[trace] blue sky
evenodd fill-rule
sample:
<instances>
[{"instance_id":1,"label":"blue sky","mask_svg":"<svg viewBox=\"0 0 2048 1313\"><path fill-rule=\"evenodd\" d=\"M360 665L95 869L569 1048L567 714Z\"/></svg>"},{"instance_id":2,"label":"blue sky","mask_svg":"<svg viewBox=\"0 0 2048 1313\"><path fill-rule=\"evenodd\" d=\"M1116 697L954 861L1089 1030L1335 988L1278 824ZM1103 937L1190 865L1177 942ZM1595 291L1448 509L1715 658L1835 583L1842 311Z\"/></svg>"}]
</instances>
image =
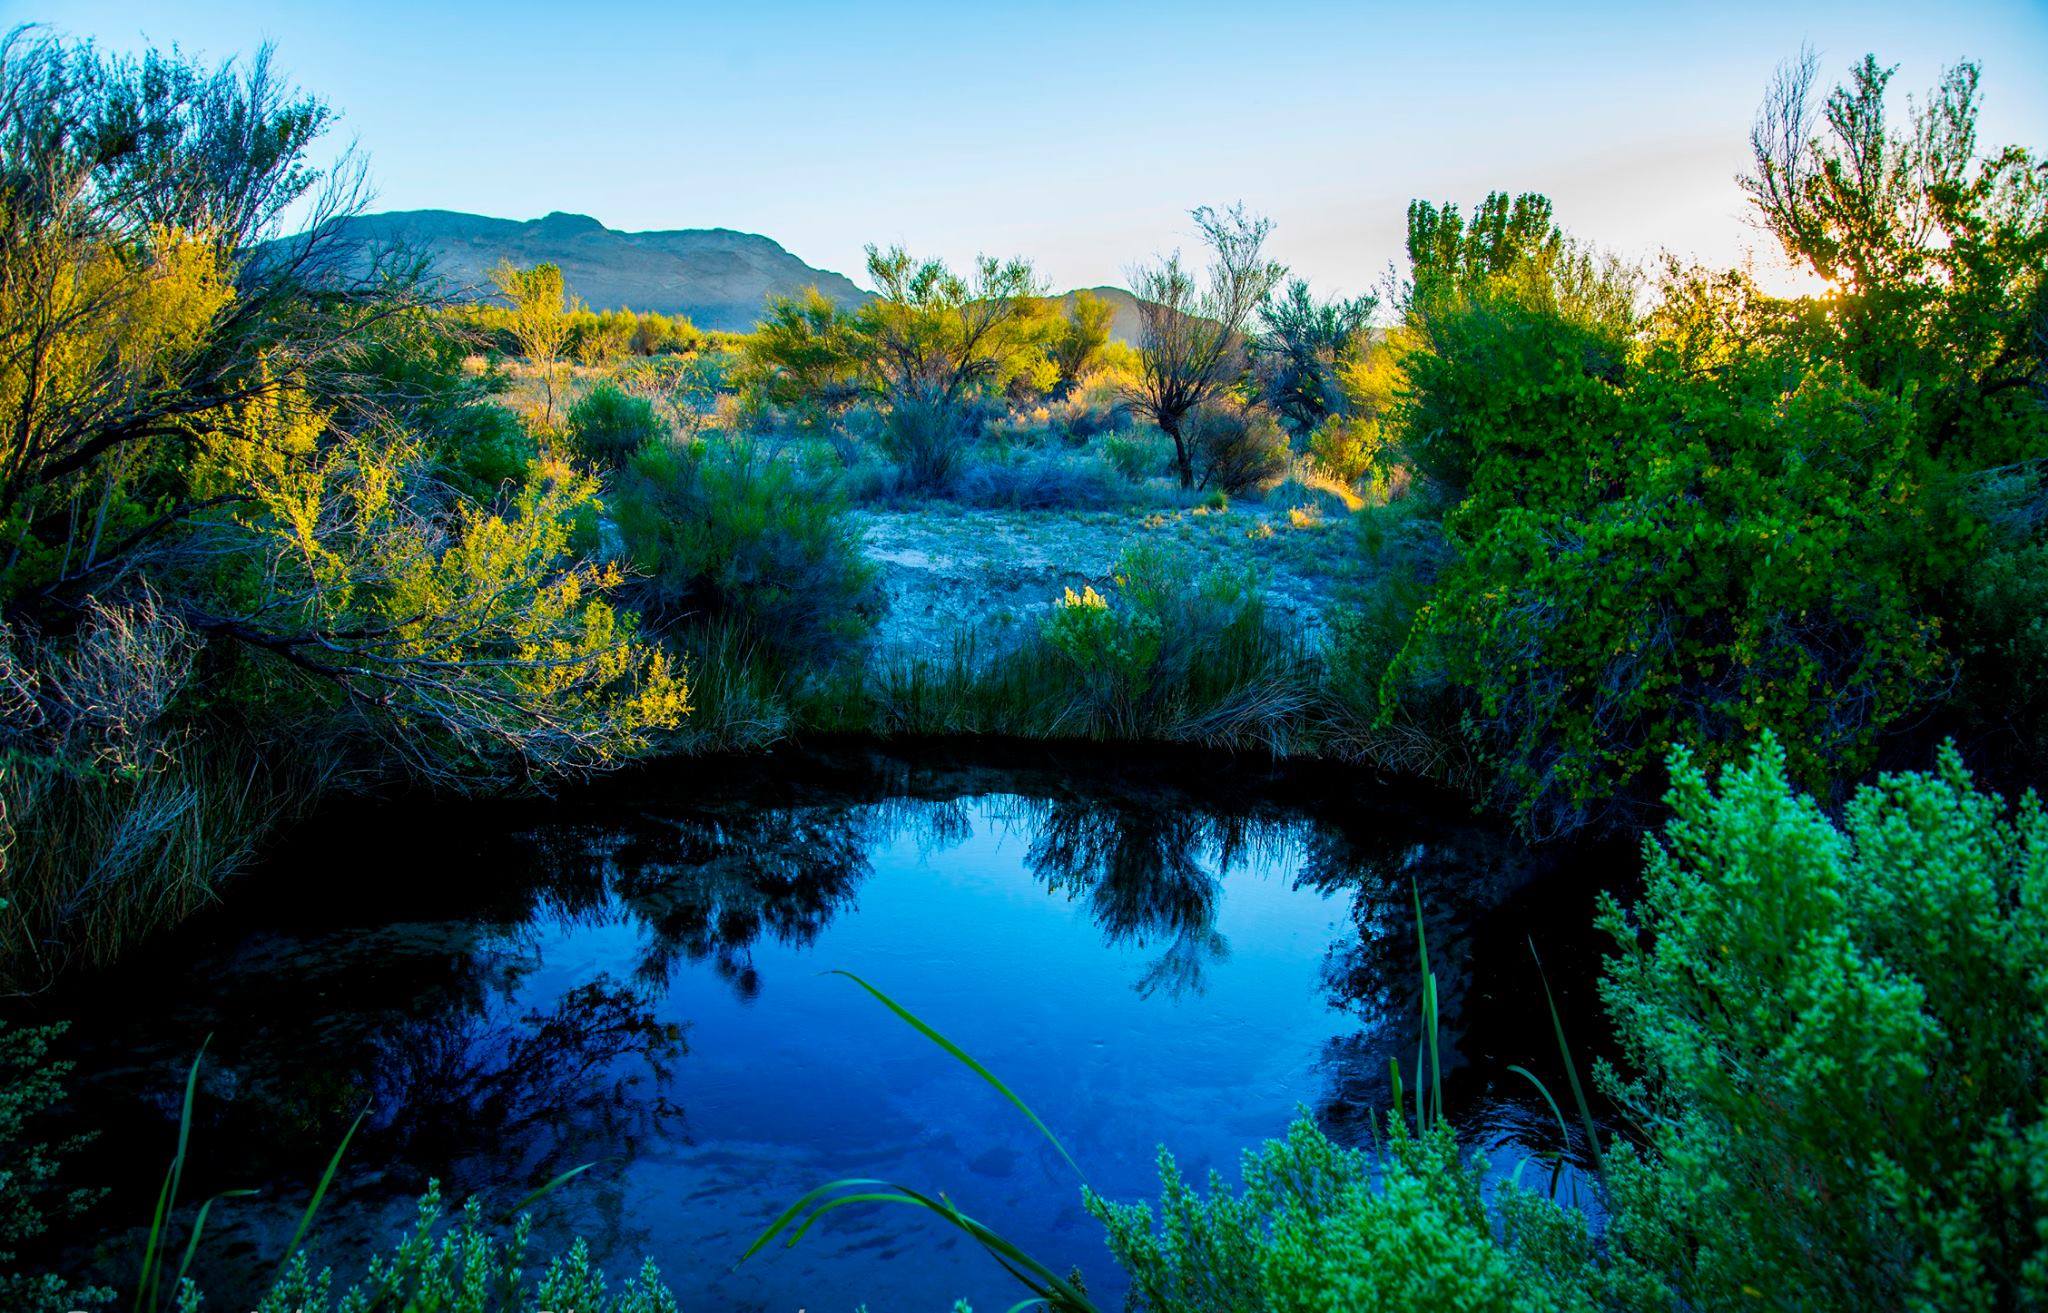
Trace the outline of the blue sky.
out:
<instances>
[{"instance_id":1,"label":"blue sky","mask_svg":"<svg viewBox=\"0 0 2048 1313\"><path fill-rule=\"evenodd\" d=\"M730 227L768 234L813 264L856 274L867 241L963 260L979 252L1028 255L1056 287L1116 282L1137 258L1190 241L1189 207L1241 199L1276 220L1275 253L1328 290L1367 290L1400 252L1403 211L1411 196L1473 201L1490 188L1547 191L1570 230L1635 259L1664 250L1725 264L1759 241L1733 178L1747 163L1746 130L1773 67L1810 42L1831 79L1867 50L1901 66L1895 88L1919 92L1959 57L1984 65L1983 141L2048 146L2048 3L1492 4L1419 3L1057 4L499 3L73 0L40 9L0 0L8 22L38 20L118 50L175 43L212 59L274 41L282 67L344 112L341 131L370 153L381 208L450 208L525 219L558 209L590 213L615 228Z\"/></svg>"}]
</instances>

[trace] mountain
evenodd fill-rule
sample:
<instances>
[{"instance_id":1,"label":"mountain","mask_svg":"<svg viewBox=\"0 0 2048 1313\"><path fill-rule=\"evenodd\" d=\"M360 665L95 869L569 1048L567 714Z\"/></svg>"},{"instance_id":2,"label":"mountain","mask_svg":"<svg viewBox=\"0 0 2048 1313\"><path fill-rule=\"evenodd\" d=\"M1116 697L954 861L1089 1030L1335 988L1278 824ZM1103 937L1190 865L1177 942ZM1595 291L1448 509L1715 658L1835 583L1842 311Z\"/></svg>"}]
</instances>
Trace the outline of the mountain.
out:
<instances>
[{"instance_id":1,"label":"mountain","mask_svg":"<svg viewBox=\"0 0 2048 1313\"><path fill-rule=\"evenodd\" d=\"M797 294L813 286L843 306L859 306L873 297L842 274L810 266L767 237L724 229L692 229L637 232L614 231L590 216L556 212L538 220L518 221L445 210L377 212L339 220L334 234L340 247L367 253L396 245L428 255L447 293L459 299L482 299L492 294L490 271L503 259L522 267L550 261L562 269L568 291L595 309L623 308L687 315L700 328L725 331L752 330L769 296ZM1136 298L1120 287L1087 288L1113 305L1111 336L1135 343L1141 330Z\"/></svg>"},{"instance_id":2,"label":"mountain","mask_svg":"<svg viewBox=\"0 0 2048 1313\"><path fill-rule=\"evenodd\" d=\"M613 231L592 217L558 212L525 222L450 211L422 210L367 214L340 220L340 241L370 250L398 244L430 256L447 291L458 298L480 299L491 294L490 271L502 258L522 267L549 261L561 267L569 291L595 309L622 308L688 315L700 328L741 332L753 328L768 296L796 294L812 286L844 305L859 305L871 296L839 273L813 268L767 237L722 229L693 229L641 232Z\"/></svg>"}]
</instances>

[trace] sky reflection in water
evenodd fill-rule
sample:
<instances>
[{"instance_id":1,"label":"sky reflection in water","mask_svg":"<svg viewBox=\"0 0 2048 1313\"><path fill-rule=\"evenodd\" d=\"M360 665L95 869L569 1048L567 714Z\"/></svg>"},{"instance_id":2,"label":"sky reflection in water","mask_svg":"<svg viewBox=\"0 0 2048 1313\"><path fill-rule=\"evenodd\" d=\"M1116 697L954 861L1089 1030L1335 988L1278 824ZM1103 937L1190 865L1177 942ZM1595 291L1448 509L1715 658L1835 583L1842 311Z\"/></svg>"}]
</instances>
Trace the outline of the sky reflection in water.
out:
<instances>
[{"instance_id":1,"label":"sky reflection in water","mask_svg":"<svg viewBox=\"0 0 2048 1313\"><path fill-rule=\"evenodd\" d=\"M1079 1265L1099 1297L1121 1290L1069 1168L1001 1099L830 969L856 970L975 1054L1030 1101L1105 1195L1153 1195L1155 1146L1165 1142L1192 1176L1223 1169L1305 1106L1341 1136L1363 1137L1363 1113L1384 1104L1389 1056L1411 1064L1416 1031L1412 880L1421 888L1455 1041L1475 932L1530 879L1535 862L1493 831L1406 798L1332 808L1272 775L924 765L858 753L820 784L756 776L681 791L652 779L508 826L502 810L440 812L419 858L392 864L390 834L356 826L261 878L267 897L166 947L138 1013L134 981L114 977L63 1003L78 1023L82 1120L148 1099L156 1116L106 1138L87 1163L160 1162L181 1058L211 1031L192 1194L260 1180L265 1200L215 1214L208 1286L226 1308L281 1246L320 1162L363 1102L373 1108L322 1223L327 1245L395 1234L430 1175L457 1201L480 1192L502 1208L551 1175L590 1160L601 1164L539 1207L542 1242L580 1231L617 1276L652 1255L690 1309L946 1309L954 1297L1006 1308L1017 1296L978 1249L910 1210L839 1211L793 1251L771 1250L734 1272L728 1266L779 1208L827 1178L874 1175L941 1191L1053 1266ZM1520 1115L1470 1081L1460 1103L1511 1139ZM118 1186L109 1209L133 1216L141 1178ZM338 892L327 866L357 872L357 889Z\"/></svg>"}]
</instances>

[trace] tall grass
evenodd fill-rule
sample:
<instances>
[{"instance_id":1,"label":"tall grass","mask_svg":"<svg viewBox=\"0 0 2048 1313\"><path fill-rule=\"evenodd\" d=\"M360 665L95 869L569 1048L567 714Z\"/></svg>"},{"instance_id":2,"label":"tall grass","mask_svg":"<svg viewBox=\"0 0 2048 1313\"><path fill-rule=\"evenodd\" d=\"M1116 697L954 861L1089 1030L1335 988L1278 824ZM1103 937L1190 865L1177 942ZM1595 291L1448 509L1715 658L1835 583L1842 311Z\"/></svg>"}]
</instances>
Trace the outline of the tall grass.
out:
<instances>
[{"instance_id":1,"label":"tall grass","mask_svg":"<svg viewBox=\"0 0 2048 1313\"><path fill-rule=\"evenodd\" d=\"M0 901L0 990L32 990L69 964L102 965L138 939L181 920L214 899L223 884L249 864L280 825L303 814L324 791L328 774L318 753L267 754L231 734L208 735L203 751L189 741L166 747L137 769L112 770L88 764L16 757L0 775L0 805L12 828L4 901Z\"/></svg>"}]
</instances>

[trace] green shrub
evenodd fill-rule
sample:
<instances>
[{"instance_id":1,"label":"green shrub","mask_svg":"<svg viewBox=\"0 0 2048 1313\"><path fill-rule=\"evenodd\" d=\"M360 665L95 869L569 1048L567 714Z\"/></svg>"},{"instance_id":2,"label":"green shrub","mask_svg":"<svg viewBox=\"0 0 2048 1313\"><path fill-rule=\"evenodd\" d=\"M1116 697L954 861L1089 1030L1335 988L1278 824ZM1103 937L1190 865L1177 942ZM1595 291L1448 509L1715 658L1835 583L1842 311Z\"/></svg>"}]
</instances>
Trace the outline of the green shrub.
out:
<instances>
[{"instance_id":1,"label":"green shrub","mask_svg":"<svg viewBox=\"0 0 2048 1313\"><path fill-rule=\"evenodd\" d=\"M1583 1218L1511 1187L1498 1191L1491 1210L1483 1193L1484 1164L1464 1161L1444 1122L1417 1136L1396 1116L1388 1118L1388 1151L1381 1160L1334 1146L1307 1118L1243 1158L1243 1192L1235 1195L1213 1174L1206 1199L1187 1186L1171 1156L1161 1151L1162 1193L1157 1218L1147 1204L1117 1205L1089 1193L1084 1202L1106 1228L1110 1252L1131 1277L1129 1308L1147 1313L1336 1313L1340 1310L1411 1313L1463 1310L1514 1313L1593 1308L1592 1244Z\"/></svg>"},{"instance_id":2,"label":"green shrub","mask_svg":"<svg viewBox=\"0 0 2048 1313\"><path fill-rule=\"evenodd\" d=\"M300 1253L257 1305L257 1313L366 1313L374 1309L402 1309L419 1313L677 1313L678 1304L650 1260L616 1292L609 1291L602 1272L592 1267L586 1243L579 1238L567 1253L550 1258L536 1279L528 1279L530 1218L523 1214L506 1237L485 1223L479 1202L472 1199L454 1221L446 1221L438 1184L432 1184L419 1203L414 1229L386 1256L371 1256L361 1280L337 1291L332 1270L312 1271Z\"/></svg>"},{"instance_id":3,"label":"green shrub","mask_svg":"<svg viewBox=\"0 0 2048 1313\"><path fill-rule=\"evenodd\" d=\"M1309 434L1307 448L1309 457L1326 476L1346 485L1356 485L1372 474L1384 483L1383 464L1385 441L1378 422L1374 420L1333 416L1321 422Z\"/></svg>"},{"instance_id":4,"label":"green shrub","mask_svg":"<svg viewBox=\"0 0 2048 1313\"><path fill-rule=\"evenodd\" d=\"M651 400L628 394L613 383L601 383L570 407L567 418L568 431L581 453L602 468L619 468L643 447L668 433Z\"/></svg>"},{"instance_id":5,"label":"green shrub","mask_svg":"<svg viewBox=\"0 0 2048 1313\"><path fill-rule=\"evenodd\" d=\"M1630 1263L1670 1284L1683 1307L2038 1309L2048 1298L2048 819L2032 794L2010 815L1998 796L1978 791L1951 747L1933 772L1885 776L1858 791L1838 822L1792 788L1786 752L1769 738L1746 764L1725 771L1716 789L1683 752L1673 761L1672 820L1649 848L1645 893L1630 913L1608 898L1600 922L1621 944L1602 985L1628 1074L1602 1070L1599 1082L1649 1134L1654 1151L1611 1227Z\"/></svg>"},{"instance_id":6,"label":"green shrub","mask_svg":"<svg viewBox=\"0 0 2048 1313\"><path fill-rule=\"evenodd\" d=\"M942 491L950 486L964 461L971 438L962 419L961 406L905 400L894 402L880 417L876 444L899 469L904 484L913 491Z\"/></svg>"},{"instance_id":7,"label":"green shrub","mask_svg":"<svg viewBox=\"0 0 2048 1313\"><path fill-rule=\"evenodd\" d=\"M2048 612L2048 542L2002 544L1970 571L1962 631L1968 681L1965 688L1975 717L1988 725L2006 725L2024 759L2039 767L2048 748Z\"/></svg>"},{"instance_id":8,"label":"green shrub","mask_svg":"<svg viewBox=\"0 0 2048 1313\"><path fill-rule=\"evenodd\" d=\"M490 404L468 406L453 412L437 434L440 462L457 490L480 501L490 502L505 485L523 482L537 454L537 447L516 414L506 407Z\"/></svg>"},{"instance_id":9,"label":"green shrub","mask_svg":"<svg viewBox=\"0 0 2048 1313\"><path fill-rule=\"evenodd\" d=\"M1058 724L1088 736L1181 738L1241 743L1286 741L1312 694L1309 661L1270 625L1254 573L1220 567L1198 574L1190 556L1153 543L1140 543L1118 558L1109 594L1067 592L1043 621L1039 637L1055 660L1052 672L1063 686Z\"/></svg>"},{"instance_id":10,"label":"green shrub","mask_svg":"<svg viewBox=\"0 0 2048 1313\"><path fill-rule=\"evenodd\" d=\"M1134 412L1127 400L1114 399L1106 404L1091 404L1080 398L1069 398L1051 407L1052 422L1068 443L1079 444L1101 436L1129 428L1134 421Z\"/></svg>"},{"instance_id":11,"label":"green shrub","mask_svg":"<svg viewBox=\"0 0 2048 1313\"><path fill-rule=\"evenodd\" d=\"M45 1239L54 1225L71 1220L94 1200L95 1192L61 1187L54 1181L63 1157L80 1146L77 1140L54 1145L32 1138L36 1121L62 1098L61 1083L72 1065L49 1058L50 1045L64 1031L62 1025L23 1029L0 1020L0 1305L13 1313L61 1313L112 1299L111 1291L75 1288L51 1273L31 1274L17 1270L17 1247Z\"/></svg>"},{"instance_id":12,"label":"green shrub","mask_svg":"<svg viewBox=\"0 0 2048 1313\"><path fill-rule=\"evenodd\" d=\"M1995 1310L2048 1306L2048 816L2031 793L2015 811L1976 787L1951 747L1933 772L1885 776L1857 793L1838 821L1793 787L1784 751L1771 738L1713 785L1684 752L1672 760L1671 821L1647 846L1646 887L1631 911L1606 898L1599 922L1619 943L1600 988L1623 1066L1598 1065L1594 1077L1638 1142L1608 1147L1597 1245L1586 1217L1504 1183L1483 1194L1483 1166L1460 1155L1442 1119L1415 1135L1396 1112L1387 1118L1388 1153L1378 1162L1333 1147L1306 1121L1246 1159L1241 1196L1212 1179L1206 1199L1190 1190L1165 1156L1160 1211L1087 1199L1133 1283L1132 1308L1157 1313L1364 1309L1596 1309L1632 1313L1720 1309Z\"/></svg>"},{"instance_id":13,"label":"green shrub","mask_svg":"<svg viewBox=\"0 0 2048 1313\"><path fill-rule=\"evenodd\" d=\"M858 532L835 485L807 478L794 467L741 440L650 443L633 457L619 479L613 509L636 572L647 618L661 627L714 621L742 626L754 641L786 654L827 658L841 654L868 632L882 607L877 571L862 555Z\"/></svg>"},{"instance_id":14,"label":"green shrub","mask_svg":"<svg viewBox=\"0 0 2048 1313\"><path fill-rule=\"evenodd\" d=\"M1101 510L1126 503L1130 496L1113 471L1102 462L1079 455L1052 451L1003 459L981 460L967 466L956 482L954 497L963 504L989 508L1025 510L1076 509Z\"/></svg>"},{"instance_id":15,"label":"green shrub","mask_svg":"<svg viewBox=\"0 0 2048 1313\"><path fill-rule=\"evenodd\" d=\"M1233 495L1250 491L1284 476L1292 456L1287 437L1277 421L1268 413L1226 400L1203 406L1186 418L1185 427L1201 487Z\"/></svg>"},{"instance_id":16,"label":"green shrub","mask_svg":"<svg viewBox=\"0 0 2048 1313\"><path fill-rule=\"evenodd\" d=\"M1602 817L1681 741L1720 763L1765 729L1780 734L1801 784L1813 789L1869 768L1883 731L1923 705L1949 668L1938 627L1919 604L1956 560L1957 543L1929 500L1929 473L1913 452L1908 410L1825 367L1808 370L1765 354L1698 376L1653 353L1616 398L1613 425L1534 452L1519 429L1477 441L1466 495L1444 524L1459 557L1443 571L1395 670L1415 660L1442 665L1471 696L1474 739L1497 769L1499 790L1524 822L1564 830Z\"/></svg>"}]
</instances>

